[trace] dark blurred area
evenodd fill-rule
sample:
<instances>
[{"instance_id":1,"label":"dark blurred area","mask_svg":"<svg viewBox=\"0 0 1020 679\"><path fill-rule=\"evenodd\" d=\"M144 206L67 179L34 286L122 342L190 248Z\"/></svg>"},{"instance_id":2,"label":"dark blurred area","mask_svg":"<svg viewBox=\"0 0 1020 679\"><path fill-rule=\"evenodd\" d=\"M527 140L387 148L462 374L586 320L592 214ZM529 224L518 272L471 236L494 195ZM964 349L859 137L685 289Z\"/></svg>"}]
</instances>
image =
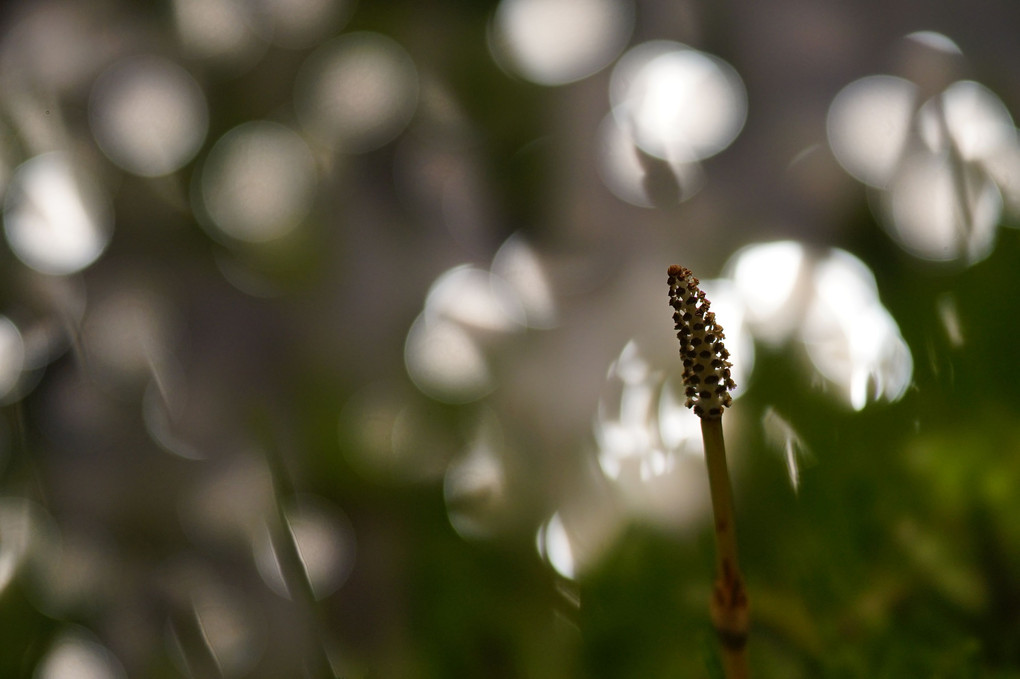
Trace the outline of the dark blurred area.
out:
<instances>
[{"instance_id":1,"label":"dark blurred area","mask_svg":"<svg viewBox=\"0 0 1020 679\"><path fill-rule=\"evenodd\" d=\"M748 655L755 677L1020 677L1020 306L1020 147L1014 115L1020 108L1020 6L1006 0L705 2L638 0L385 1L315 0L27 0L5 4L0 17L0 261L0 678L115 679L126 677L720 677L708 607L714 555L699 420L685 408L666 285L666 266L679 262L699 275L726 334L738 387L725 422L753 625Z\"/></svg>"}]
</instances>

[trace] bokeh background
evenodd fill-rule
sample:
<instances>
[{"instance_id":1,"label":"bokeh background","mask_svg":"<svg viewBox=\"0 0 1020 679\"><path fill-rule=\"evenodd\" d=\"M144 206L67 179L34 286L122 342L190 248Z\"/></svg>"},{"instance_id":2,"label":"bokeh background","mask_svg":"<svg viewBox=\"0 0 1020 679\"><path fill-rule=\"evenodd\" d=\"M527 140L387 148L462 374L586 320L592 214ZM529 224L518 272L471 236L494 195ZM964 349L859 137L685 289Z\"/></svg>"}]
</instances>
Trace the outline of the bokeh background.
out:
<instances>
[{"instance_id":1,"label":"bokeh background","mask_svg":"<svg viewBox=\"0 0 1020 679\"><path fill-rule=\"evenodd\" d=\"M750 660L756 677L1020 677L1020 305L1020 152L1014 115L1020 108L1020 7L1010 0L701 2L697 0L161 0L26 0L0 9L0 176L4 236L0 260L0 676L69 679L140 677L719 677L708 607L714 554L697 418L684 408L664 276L676 262L699 274L727 335L739 389L725 418L743 563L754 612Z\"/></svg>"}]
</instances>

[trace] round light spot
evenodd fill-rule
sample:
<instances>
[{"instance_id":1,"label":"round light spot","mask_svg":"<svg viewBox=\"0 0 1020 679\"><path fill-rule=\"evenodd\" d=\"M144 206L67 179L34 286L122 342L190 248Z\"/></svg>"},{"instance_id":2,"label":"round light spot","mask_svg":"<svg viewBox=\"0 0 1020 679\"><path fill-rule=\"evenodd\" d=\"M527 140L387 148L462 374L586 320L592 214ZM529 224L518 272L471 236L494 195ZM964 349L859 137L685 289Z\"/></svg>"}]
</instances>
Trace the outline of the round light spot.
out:
<instances>
[{"instance_id":1,"label":"round light spot","mask_svg":"<svg viewBox=\"0 0 1020 679\"><path fill-rule=\"evenodd\" d=\"M662 380L662 372L652 368L634 340L629 340L619 356L609 367L606 385L599 400L598 413L594 426L595 439L599 449L598 459L604 473L610 480L618 480L628 467L640 468L642 477L661 475L672 467L672 451L665 451L658 435L655 419L657 391Z\"/></svg>"},{"instance_id":2,"label":"round light spot","mask_svg":"<svg viewBox=\"0 0 1020 679\"><path fill-rule=\"evenodd\" d=\"M757 338L776 345L788 339L791 332L799 321L804 301L804 290L797 285L808 263L802 243L794 241L781 241L749 245L733 255L725 268L734 285L745 312L747 321Z\"/></svg>"},{"instance_id":3,"label":"round light spot","mask_svg":"<svg viewBox=\"0 0 1020 679\"><path fill-rule=\"evenodd\" d=\"M173 0L174 17L182 52L190 58L207 59L221 65L231 66L237 70L249 66L266 51L267 43L253 31L253 5L232 0Z\"/></svg>"},{"instance_id":4,"label":"round light spot","mask_svg":"<svg viewBox=\"0 0 1020 679\"><path fill-rule=\"evenodd\" d=\"M810 359L816 370L836 386L838 391L855 410L861 410L870 402L881 399L892 402L902 397L911 381L913 363L911 353L894 319L880 302L874 277L868 266L849 253L834 249L827 257L816 264L812 277L813 296L807 307L802 328L802 337Z\"/></svg>"},{"instance_id":5,"label":"round light spot","mask_svg":"<svg viewBox=\"0 0 1020 679\"><path fill-rule=\"evenodd\" d=\"M705 176L699 162L669 161L657 158L637 146L632 136L622 128L620 122L613 114L608 114L598 130L599 160L598 168L603 182L617 198L636 206L648 208L657 207L669 208L692 197L704 186Z\"/></svg>"},{"instance_id":6,"label":"round light spot","mask_svg":"<svg viewBox=\"0 0 1020 679\"><path fill-rule=\"evenodd\" d=\"M680 43L665 41L653 41L632 48L621 59L613 70L610 87L613 112L620 126L630 134L637 145L653 156L675 162L691 162L712 156L729 146L742 129L747 114L747 96L742 80L731 66L719 58L700 52Z\"/></svg>"},{"instance_id":7,"label":"round light spot","mask_svg":"<svg viewBox=\"0 0 1020 679\"><path fill-rule=\"evenodd\" d=\"M42 273L54 275L64 275L77 272L92 264L103 252L111 238L112 220L107 203L96 187L86 182L74 166L69 156L58 151L35 156L17 168L8 189L4 207L4 228L7 240L14 254L26 265Z\"/></svg>"},{"instance_id":8,"label":"round light spot","mask_svg":"<svg viewBox=\"0 0 1020 679\"><path fill-rule=\"evenodd\" d=\"M633 516L676 527L694 526L709 508L707 486L704 479L701 438L694 433L699 426L697 416L683 406L683 390L678 381L668 377L666 369L650 363L634 340L630 340L609 368L593 426L599 467L624 509ZM727 347L730 343L727 321L720 319L727 331Z\"/></svg>"},{"instance_id":9,"label":"round light spot","mask_svg":"<svg viewBox=\"0 0 1020 679\"><path fill-rule=\"evenodd\" d=\"M120 679L127 676L122 666L109 650L94 640L83 630L72 630L60 635L43 658L36 670L35 679Z\"/></svg>"},{"instance_id":10,"label":"round light spot","mask_svg":"<svg viewBox=\"0 0 1020 679\"><path fill-rule=\"evenodd\" d=\"M893 181L881 200L882 222L887 231L906 251L919 258L935 261L961 261L973 263L988 257L994 246L997 226L1002 213L1002 199L997 187L983 172L972 168L956 166L946 154L919 153L911 155Z\"/></svg>"},{"instance_id":11,"label":"round light spot","mask_svg":"<svg viewBox=\"0 0 1020 679\"><path fill-rule=\"evenodd\" d=\"M236 127L221 138L210 152L201 173L201 198L207 214L217 229L224 234L239 241L264 242L284 236L295 228L309 214L317 183L316 167L311 151L299 135L281 124L265 121L254 121Z\"/></svg>"},{"instance_id":12,"label":"round light spot","mask_svg":"<svg viewBox=\"0 0 1020 679\"><path fill-rule=\"evenodd\" d=\"M509 70L533 82L544 85L561 85L582 79L604 68L622 51L632 31L634 19L634 8L631 2L623 0L502 0L494 16L491 38L491 50L495 59Z\"/></svg>"},{"instance_id":13,"label":"round light spot","mask_svg":"<svg viewBox=\"0 0 1020 679\"><path fill-rule=\"evenodd\" d=\"M980 84L972 81L959 81L949 86L937 99L926 102L919 112L919 121L922 137L930 149L937 152L946 149L945 129L947 130L962 158L969 161L990 159L1003 149L1014 147L1017 142L1017 132L1010 114L1004 103L992 91Z\"/></svg>"},{"instance_id":14,"label":"round light spot","mask_svg":"<svg viewBox=\"0 0 1020 679\"><path fill-rule=\"evenodd\" d=\"M491 270L494 276L506 282L516 294L524 310L528 326L534 328L552 328L556 323L558 313L557 307L546 271L535 249L522 237L516 234L507 239L500 247L493 259Z\"/></svg>"},{"instance_id":15,"label":"round light spot","mask_svg":"<svg viewBox=\"0 0 1020 679\"><path fill-rule=\"evenodd\" d=\"M719 279L701 279L701 286L711 303L711 308L725 332L725 345L731 355L732 373L736 386L731 392L734 399L739 398L747 388L755 364L755 347L753 338L746 322L747 308L735 285L726 278Z\"/></svg>"},{"instance_id":16,"label":"round light spot","mask_svg":"<svg viewBox=\"0 0 1020 679\"><path fill-rule=\"evenodd\" d=\"M483 330L507 332L521 329L526 323L525 312L514 290L503 280L487 271L461 264L440 275L430 288L425 301L425 312L429 318L442 318L459 322L466 326Z\"/></svg>"},{"instance_id":17,"label":"round light spot","mask_svg":"<svg viewBox=\"0 0 1020 679\"><path fill-rule=\"evenodd\" d=\"M115 64L100 76L93 87L89 107L91 127L98 145L111 160L123 169L139 175L151 177L169 174L181 168L195 156L205 139L208 127L208 116L205 98L200 86L191 75L179 66L162 58L146 56L126 59Z\"/></svg>"},{"instance_id":18,"label":"round light spot","mask_svg":"<svg viewBox=\"0 0 1020 679\"><path fill-rule=\"evenodd\" d=\"M309 57L299 72L295 87L295 108L300 122L314 138L327 147L348 153L366 152L382 146L396 137L408 124L416 108L419 88L417 70L409 54L393 40L377 33L360 32L344 35L321 46Z\"/></svg>"},{"instance_id":19,"label":"round light spot","mask_svg":"<svg viewBox=\"0 0 1020 679\"><path fill-rule=\"evenodd\" d=\"M850 83L837 94L830 106L827 118L827 133L829 144L838 162L850 174L863 183L883 189L893 176L902 157L917 104L917 86L901 78L885 75L873 75Z\"/></svg>"},{"instance_id":20,"label":"round light spot","mask_svg":"<svg viewBox=\"0 0 1020 679\"><path fill-rule=\"evenodd\" d=\"M405 364L409 375L417 387L427 395L444 402L463 403L477 400L494 388L494 380L486 359L477 343L459 323L441 318L432 320L423 313L413 323L408 333L405 345Z\"/></svg>"},{"instance_id":21,"label":"round light spot","mask_svg":"<svg viewBox=\"0 0 1020 679\"><path fill-rule=\"evenodd\" d=\"M668 450L689 455L703 456L703 448L700 418L691 416L691 411L685 405L684 385L681 379L672 378L665 381L660 392L658 408L658 432L664 447Z\"/></svg>"}]
</instances>

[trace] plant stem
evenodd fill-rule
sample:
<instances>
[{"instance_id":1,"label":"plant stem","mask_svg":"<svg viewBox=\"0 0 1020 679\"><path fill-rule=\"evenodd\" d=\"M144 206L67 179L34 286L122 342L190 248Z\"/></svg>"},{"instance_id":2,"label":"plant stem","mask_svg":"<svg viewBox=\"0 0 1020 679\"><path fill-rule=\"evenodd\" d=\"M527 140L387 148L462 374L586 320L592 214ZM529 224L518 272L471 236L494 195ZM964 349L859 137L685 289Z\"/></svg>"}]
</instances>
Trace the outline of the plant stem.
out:
<instances>
[{"instance_id":1,"label":"plant stem","mask_svg":"<svg viewBox=\"0 0 1020 679\"><path fill-rule=\"evenodd\" d=\"M727 679L745 679L749 676L746 652L749 621L749 610L748 599L738 562L734 511L724 443L721 418L702 418L701 423L713 510L717 557L716 561L717 571L710 607L711 616L722 646L722 662Z\"/></svg>"}]
</instances>

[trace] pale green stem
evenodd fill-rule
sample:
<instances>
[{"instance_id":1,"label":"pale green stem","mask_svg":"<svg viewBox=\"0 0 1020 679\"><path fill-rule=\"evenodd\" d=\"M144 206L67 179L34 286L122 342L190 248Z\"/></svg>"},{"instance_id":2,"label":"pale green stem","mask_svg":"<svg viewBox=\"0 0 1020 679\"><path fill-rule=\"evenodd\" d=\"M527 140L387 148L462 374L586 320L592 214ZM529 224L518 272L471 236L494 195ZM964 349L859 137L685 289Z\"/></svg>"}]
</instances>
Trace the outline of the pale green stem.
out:
<instances>
[{"instance_id":1,"label":"pale green stem","mask_svg":"<svg viewBox=\"0 0 1020 679\"><path fill-rule=\"evenodd\" d=\"M713 510L717 555L717 577L713 590L710 608L712 618L722 645L722 661L727 679L746 679L749 675L746 654L746 645L749 625L748 600L738 562L734 510L724 442L721 418L702 418L701 423Z\"/></svg>"}]
</instances>

